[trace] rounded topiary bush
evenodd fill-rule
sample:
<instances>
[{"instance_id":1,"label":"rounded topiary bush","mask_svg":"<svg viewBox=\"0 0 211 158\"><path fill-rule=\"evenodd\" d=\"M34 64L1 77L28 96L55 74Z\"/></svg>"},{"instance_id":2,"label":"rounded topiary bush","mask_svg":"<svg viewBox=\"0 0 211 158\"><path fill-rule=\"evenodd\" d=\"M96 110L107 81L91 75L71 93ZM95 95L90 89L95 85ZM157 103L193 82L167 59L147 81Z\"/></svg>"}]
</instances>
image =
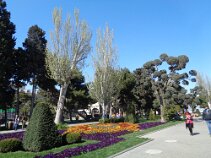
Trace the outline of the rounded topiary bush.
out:
<instances>
[{"instance_id":1,"label":"rounded topiary bush","mask_svg":"<svg viewBox=\"0 0 211 158\"><path fill-rule=\"evenodd\" d=\"M22 149L22 143L19 139L15 138L9 138L7 139L1 140L0 143L0 152L4 152L2 153L8 152L12 152L17 151Z\"/></svg>"},{"instance_id":2,"label":"rounded topiary bush","mask_svg":"<svg viewBox=\"0 0 211 158\"><path fill-rule=\"evenodd\" d=\"M128 114L126 114L125 121L125 122L136 123L137 123L137 119L135 115L136 114L130 113Z\"/></svg>"},{"instance_id":3,"label":"rounded topiary bush","mask_svg":"<svg viewBox=\"0 0 211 158\"><path fill-rule=\"evenodd\" d=\"M58 135L56 130L56 126L54 122L54 117L49 108L48 104L44 103L40 103L38 104L37 104L33 111L30 121L24 136L23 141L23 146L25 150L31 151L35 151L35 152L44 150L52 148L56 146L58 139Z\"/></svg>"},{"instance_id":4,"label":"rounded topiary bush","mask_svg":"<svg viewBox=\"0 0 211 158\"><path fill-rule=\"evenodd\" d=\"M69 144L79 142L81 142L81 137L80 133L70 133L66 134L66 142Z\"/></svg>"}]
</instances>

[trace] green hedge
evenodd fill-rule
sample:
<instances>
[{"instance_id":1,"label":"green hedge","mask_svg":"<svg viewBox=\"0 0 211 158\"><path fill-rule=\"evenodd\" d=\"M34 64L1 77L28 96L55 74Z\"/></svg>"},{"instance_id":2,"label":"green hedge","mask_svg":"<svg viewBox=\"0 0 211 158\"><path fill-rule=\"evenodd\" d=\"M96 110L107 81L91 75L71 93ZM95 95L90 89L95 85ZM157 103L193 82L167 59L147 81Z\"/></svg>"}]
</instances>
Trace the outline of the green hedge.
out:
<instances>
[{"instance_id":1,"label":"green hedge","mask_svg":"<svg viewBox=\"0 0 211 158\"><path fill-rule=\"evenodd\" d=\"M81 137L80 133L69 133L65 135L66 141L67 144L76 143L77 142L81 142Z\"/></svg>"},{"instance_id":2,"label":"green hedge","mask_svg":"<svg viewBox=\"0 0 211 158\"><path fill-rule=\"evenodd\" d=\"M25 150L29 151L33 151L35 152L50 149L54 147L58 144L58 135L56 131L56 126L54 122L54 117L49 108L48 104L44 103L40 103L36 105L34 109L28 126L23 139L23 146Z\"/></svg>"},{"instance_id":3,"label":"green hedge","mask_svg":"<svg viewBox=\"0 0 211 158\"><path fill-rule=\"evenodd\" d=\"M1 140L0 143L0 152L4 152L2 153L8 152L12 152L17 151L22 149L22 143L19 139L15 138L9 138L7 139Z\"/></svg>"}]
</instances>

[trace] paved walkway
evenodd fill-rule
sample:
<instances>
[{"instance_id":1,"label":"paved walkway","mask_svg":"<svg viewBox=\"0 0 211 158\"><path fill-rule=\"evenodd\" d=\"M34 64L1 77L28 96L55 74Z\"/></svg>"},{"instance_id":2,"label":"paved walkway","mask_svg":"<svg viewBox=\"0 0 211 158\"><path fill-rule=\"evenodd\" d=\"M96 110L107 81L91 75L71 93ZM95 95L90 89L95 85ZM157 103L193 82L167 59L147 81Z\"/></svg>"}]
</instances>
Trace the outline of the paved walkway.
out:
<instances>
[{"instance_id":1,"label":"paved walkway","mask_svg":"<svg viewBox=\"0 0 211 158\"><path fill-rule=\"evenodd\" d=\"M184 123L171 127L149 134L142 136L145 138L150 138L153 140L149 142L140 146L115 157L116 158L171 158L211 158L211 138L208 134L208 130L206 125L204 121L200 120L195 120L194 123L194 131L193 129L194 135L190 136L188 129L185 129L185 127Z\"/></svg>"}]
</instances>

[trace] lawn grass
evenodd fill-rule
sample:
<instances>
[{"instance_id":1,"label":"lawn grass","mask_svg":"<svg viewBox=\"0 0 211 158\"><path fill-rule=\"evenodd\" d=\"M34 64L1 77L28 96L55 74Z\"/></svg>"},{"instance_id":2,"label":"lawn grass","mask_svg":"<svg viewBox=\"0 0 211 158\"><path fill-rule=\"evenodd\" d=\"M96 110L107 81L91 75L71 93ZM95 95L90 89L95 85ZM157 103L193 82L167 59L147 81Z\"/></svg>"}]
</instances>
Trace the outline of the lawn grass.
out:
<instances>
[{"instance_id":1,"label":"lawn grass","mask_svg":"<svg viewBox=\"0 0 211 158\"><path fill-rule=\"evenodd\" d=\"M181 123L178 121L174 121L176 122L169 122L165 124L164 124L141 131L130 133L122 136L120 137L125 138L125 141L120 142L116 144L100 149L77 156L74 157L76 158L105 158L111 156L115 154L123 151L127 149L145 142L149 139L145 138L141 138L137 137L148 133L163 129L164 128ZM54 148L53 149L35 153L33 152L27 152L21 151L6 153L2 153L0 154L0 158L32 158L37 155L46 155L50 153L55 153L60 152L64 150L69 148L73 148L79 146L96 143L98 141L89 140L84 141L86 142L69 145L63 146L62 147Z\"/></svg>"},{"instance_id":2,"label":"lawn grass","mask_svg":"<svg viewBox=\"0 0 211 158\"><path fill-rule=\"evenodd\" d=\"M82 146L84 145L96 143L98 141L90 140L86 140L86 141L79 143L72 144L63 146L61 147L55 148L48 150L47 150L40 152L28 152L22 151L12 152L4 153L0 153L0 158L32 158L36 156L41 156L42 154L42 156L46 155L50 153L55 153L60 152L64 150L69 148L73 148L78 146Z\"/></svg>"},{"instance_id":3,"label":"lawn grass","mask_svg":"<svg viewBox=\"0 0 211 158\"><path fill-rule=\"evenodd\" d=\"M176 122L169 122L165 124L164 124L141 131L136 132L128 134L121 136L126 139L126 140L113 145L108 147L97 150L80 155L75 157L76 158L105 158L113 155L123 151L129 148L136 146L149 140L150 139L136 137L139 136L144 135L148 133L160 130L177 124L181 122L178 121L174 121Z\"/></svg>"}]
</instances>

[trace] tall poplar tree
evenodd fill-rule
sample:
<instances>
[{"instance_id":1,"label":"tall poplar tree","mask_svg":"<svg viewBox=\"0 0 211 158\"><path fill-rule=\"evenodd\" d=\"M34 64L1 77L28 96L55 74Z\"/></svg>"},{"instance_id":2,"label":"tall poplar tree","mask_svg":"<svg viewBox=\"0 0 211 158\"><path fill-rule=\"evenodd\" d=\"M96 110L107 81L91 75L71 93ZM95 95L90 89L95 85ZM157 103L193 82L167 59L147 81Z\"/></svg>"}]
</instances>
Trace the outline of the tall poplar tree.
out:
<instances>
[{"instance_id":1,"label":"tall poplar tree","mask_svg":"<svg viewBox=\"0 0 211 158\"><path fill-rule=\"evenodd\" d=\"M98 31L96 45L96 53L93 58L93 60L95 71L94 81L90 85L90 90L92 97L96 99L102 107L102 113L103 119L107 113L108 109L112 102L112 96L114 92L114 88L115 80L113 80L113 75L114 75L117 57L116 50L114 46L113 39L114 41L113 33L109 27L107 25L104 32L100 30Z\"/></svg>"},{"instance_id":2,"label":"tall poplar tree","mask_svg":"<svg viewBox=\"0 0 211 158\"><path fill-rule=\"evenodd\" d=\"M62 10L55 8L53 13L53 17L54 31L51 32L51 45L49 45L49 49L48 54L46 60L49 71L49 75L59 84L60 88L60 93L57 105L57 109L56 113L55 122L57 125L63 121L63 116L64 104L68 87L70 84L73 73L76 69L80 70L84 65L85 60L87 56L91 49L90 42L92 35L87 23L84 21L79 19L79 11L75 9L73 21L71 20L69 15L63 23L62 19Z\"/></svg>"}]
</instances>

